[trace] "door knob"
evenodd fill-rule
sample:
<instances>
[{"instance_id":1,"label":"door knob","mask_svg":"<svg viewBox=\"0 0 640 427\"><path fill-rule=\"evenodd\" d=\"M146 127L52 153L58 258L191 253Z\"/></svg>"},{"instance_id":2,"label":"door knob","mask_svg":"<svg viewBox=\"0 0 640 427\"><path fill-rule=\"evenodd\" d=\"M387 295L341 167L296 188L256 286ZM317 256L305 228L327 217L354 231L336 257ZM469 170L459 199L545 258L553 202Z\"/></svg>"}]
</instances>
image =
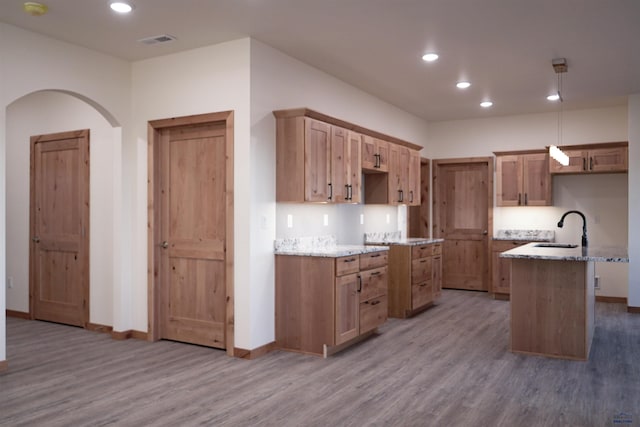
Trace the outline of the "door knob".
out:
<instances>
[{"instance_id":1,"label":"door knob","mask_svg":"<svg viewBox=\"0 0 640 427\"><path fill-rule=\"evenodd\" d=\"M165 249L168 248L169 245L167 241L163 241L161 244L161 247Z\"/></svg>"},{"instance_id":2,"label":"door knob","mask_svg":"<svg viewBox=\"0 0 640 427\"><path fill-rule=\"evenodd\" d=\"M488 230L483 230L483 235L487 235L488 234Z\"/></svg>"},{"instance_id":3,"label":"door knob","mask_svg":"<svg viewBox=\"0 0 640 427\"><path fill-rule=\"evenodd\" d=\"M33 242L38 243L40 242L40 238L38 236L34 236L32 239Z\"/></svg>"}]
</instances>

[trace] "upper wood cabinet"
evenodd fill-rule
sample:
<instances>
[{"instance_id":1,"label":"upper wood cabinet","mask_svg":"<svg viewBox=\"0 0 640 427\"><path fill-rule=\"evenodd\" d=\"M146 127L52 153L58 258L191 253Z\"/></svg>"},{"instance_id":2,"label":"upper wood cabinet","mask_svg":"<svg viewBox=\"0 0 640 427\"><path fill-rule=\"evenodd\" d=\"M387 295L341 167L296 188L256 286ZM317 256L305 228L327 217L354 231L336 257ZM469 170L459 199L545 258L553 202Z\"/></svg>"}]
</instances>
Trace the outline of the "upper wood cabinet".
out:
<instances>
[{"instance_id":1,"label":"upper wood cabinet","mask_svg":"<svg viewBox=\"0 0 640 427\"><path fill-rule=\"evenodd\" d=\"M551 177L549 173L549 164L548 155L545 151L529 152L496 153L496 206L548 206L552 205L551 184Z\"/></svg>"},{"instance_id":2,"label":"upper wood cabinet","mask_svg":"<svg viewBox=\"0 0 640 427\"><path fill-rule=\"evenodd\" d=\"M389 157L388 158L388 174L365 174L366 183L365 188L365 203L400 205L405 204L411 206L420 206L420 181L421 169L419 152L410 148L396 144L390 143L388 146Z\"/></svg>"},{"instance_id":3,"label":"upper wood cabinet","mask_svg":"<svg viewBox=\"0 0 640 427\"><path fill-rule=\"evenodd\" d=\"M573 174L596 173L603 173L628 172L628 143L622 143L614 143L598 144L578 146L566 146L561 148L569 157L569 165L564 166L554 159L549 158L549 169L551 174Z\"/></svg>"},{"instance_id":4,"label":"upper wood cabinet","mask_svg":"<svg viewBox=\"0 0 640 427\"><path fill-rule=\"evenodd\" d=\"M362 135L362 169L371 172L388 172L389 168L388 160L389 152L389 143L385 141L366 135Z\"/></svg>"},{"instance_id":5,"label":"upper wood cabinet","mask_svg":"<svg viewBox=\"0 0 640 427\"><path fill-rule=\"evenodd\" d=\"M356 203L361 201L361 134L311 118L310 117L278 117L276 125L276 202L333 202Z\"/></svg>"}]
</instances>

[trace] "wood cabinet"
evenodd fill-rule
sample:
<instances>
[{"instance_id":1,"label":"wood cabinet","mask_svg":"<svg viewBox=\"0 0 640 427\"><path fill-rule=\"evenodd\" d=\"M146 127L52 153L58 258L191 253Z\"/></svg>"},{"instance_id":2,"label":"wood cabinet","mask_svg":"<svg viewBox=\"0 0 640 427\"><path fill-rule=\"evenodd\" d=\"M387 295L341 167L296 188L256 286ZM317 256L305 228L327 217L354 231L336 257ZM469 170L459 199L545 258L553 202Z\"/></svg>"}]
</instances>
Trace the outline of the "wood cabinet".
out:
<instances>
[{"instance_id":1,"label":"wood cabinet","mask_svg":"<svg viewBox=\"0 0 640 427\"><path fill-rule=\"evenodd\" d=\"M389 254L389 316L403 318L409 317L430 306L441 294L442 285L441 281L442 273L442 243L431 243L418 245L400 244L391 244Z\"/></svg>"},{"instance_id":2,"label":"wood cabinet","mask_svg":"<svg viewBox=\"0 0 640 427\"><path fill-rule=\"evenodd\" d=\"M608 143L606 144L598 144L579 146L566 146L561 148L569 158L569 165L564 166L554 159L549 158L549 169L551 174L574 174L597 173L605 173L628 172L628 150L627 143Z\"/></svg>"},{"instance_id":3,"label":"wood cabinet","mask_svg":"<svg viewBox=\"0 0 640 427\"><path fill-rule=\"evenodd\" d=\"M421 201L420 192L420 182L421 168L419 152L404 146L390 143L388 146L389 157L387 174L382 174L378 173L370 174L365 173L365 203L400 205L405 204L409 206L419 206Z\"/></svg>"},{"instance_id":4,"label":"wood cabinet","mask_svg":"<svg viewBox=\"0 0 640 427\"><path fill-rule=\"evenodd\" d=\"M361 198L361 134L308 117L277 117L276 130L276 202L321 202L358 203Z\"/></svg>"},{"instance_id":5,"label":"wood cabinet","mask_svg":"<svg viewBox=\"0 0 640 427\"><path fill-rule=\"evenodd\" d=\"M389 168L388 162L389 148L389 142L367 135L363 135L361 146L362 146L362 170L370 172L388 172Z\"/></svg>"},{"instance_id":6,"label":"wood cabinet","mask_svg":"<svg viewBox=\"0 0 640 427\"><path fill-rule=\"evenodd\" d=\"M500 253L532 242L527 240L493 240L492 244L491 281L491 292L493 292L495 299L509 299L511 284L511 259L507 258L500 258Z\"/></svg>"},{"instance_id":7,"label":"wood cabinet","mask_svg":"<svg viewBox=\"0 0 640 427\"><path fill-rule=\"evenodd\" d=\"M387 250L337 258L325 257L276 255L276 346L282 349L326 356L365 337L386 321L388 308L387 290L388 284L388 259Z\"/></svg>"},{"instance_id":8,"label":"wood cabinet","mask_svg":"<svg viewBox=\"0 0 640 427\"><path fill-rule=\"evenodd\" d=\"M549 157L545 151L529 152L496 153L496 206L552 206L552 190L551 177L549 173Z\"/></svg>"}]
</instances>

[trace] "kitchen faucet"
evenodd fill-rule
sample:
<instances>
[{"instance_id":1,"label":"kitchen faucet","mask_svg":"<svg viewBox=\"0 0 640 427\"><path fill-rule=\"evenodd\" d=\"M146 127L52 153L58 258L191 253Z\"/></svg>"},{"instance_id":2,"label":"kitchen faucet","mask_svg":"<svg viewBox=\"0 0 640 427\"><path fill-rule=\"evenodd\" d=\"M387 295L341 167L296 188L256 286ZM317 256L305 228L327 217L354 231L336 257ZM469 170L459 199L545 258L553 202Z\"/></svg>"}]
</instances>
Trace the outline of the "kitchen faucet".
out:
<instances>
[{"instance_id":1,"label":"kitchen faucet","mask_svg":"<svg viewBox=\"0 0 640 427\"><path fill-rule=\"evenodd\" d=\"M575 210L571 210L564 213L561 218L557 225L560 228L562 228L564 224L564 220L567 215L573 213L577 214L581 216L583 221L582 247L586 247L587 245L587 228L585 215L579 211Z\"/></svg>"}]
</instances>

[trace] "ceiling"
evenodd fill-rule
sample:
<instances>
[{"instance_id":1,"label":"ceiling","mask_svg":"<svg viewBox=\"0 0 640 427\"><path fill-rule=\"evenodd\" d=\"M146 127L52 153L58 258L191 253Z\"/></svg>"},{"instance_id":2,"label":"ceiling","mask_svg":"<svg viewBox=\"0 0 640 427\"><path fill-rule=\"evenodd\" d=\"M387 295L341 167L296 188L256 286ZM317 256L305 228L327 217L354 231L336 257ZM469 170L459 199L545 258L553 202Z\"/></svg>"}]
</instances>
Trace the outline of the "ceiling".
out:
<instances>
[{"instance_id":1,"label":"ceiling","mask_svg":"<svg viewBox=\"0 0 640 427\"><path fill-rule=\"evenodd\" d=\"M0 21L131 61L157 56L245 37L252 37L428 121L434 121L541 112L558 111L559 105L546 100L546 96L556 90L557 78L551 64L553 58L566 57L569 71L563 75L563 109L594 108L625 104L627 94L640 93L640 1L634 0L130 0L136 9L130 15L117 15L109 9L109 0L44 0L50 9L45 16L33 17L23 12L21 0L0 0ZM178 39L167 44L145 45L136 40L161 34L173 35ZM425 63L420 57L427 51L435 51L441 56L435 63ZM454 85L459 79L469 80L473 85L464 91ZM478 104L485 99L493 100L494 106L484 110Z\"/></svg>"}]
</instances>

